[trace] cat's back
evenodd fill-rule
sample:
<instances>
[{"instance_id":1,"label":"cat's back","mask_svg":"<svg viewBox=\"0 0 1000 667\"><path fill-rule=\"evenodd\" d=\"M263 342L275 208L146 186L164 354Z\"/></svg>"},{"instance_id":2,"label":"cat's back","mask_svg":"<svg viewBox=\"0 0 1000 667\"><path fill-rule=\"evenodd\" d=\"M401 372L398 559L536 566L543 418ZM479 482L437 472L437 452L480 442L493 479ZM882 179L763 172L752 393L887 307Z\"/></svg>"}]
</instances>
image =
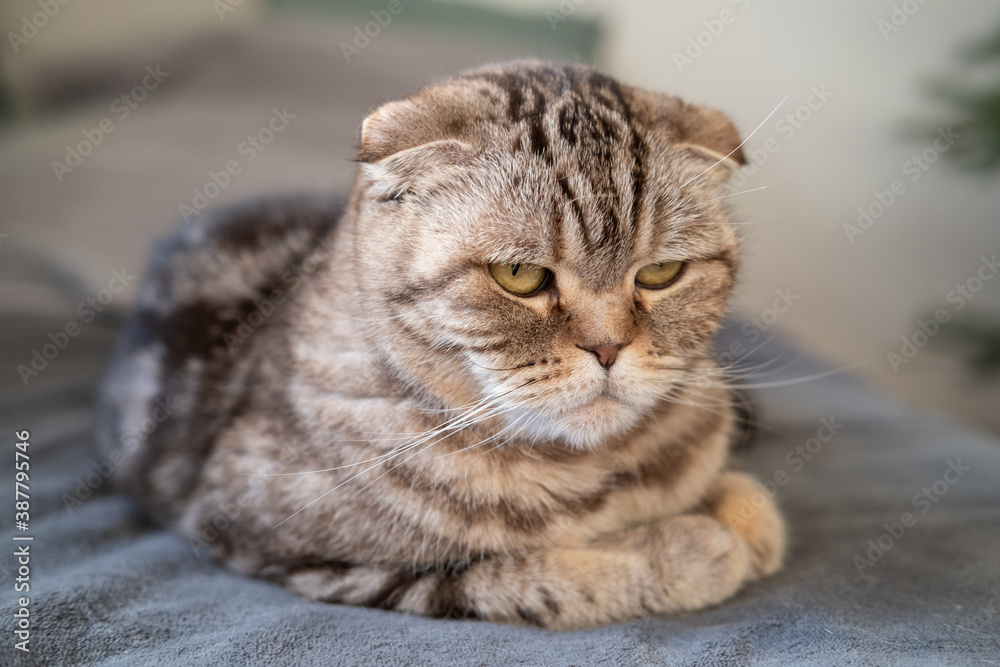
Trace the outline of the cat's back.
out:
<instances>
[{"instance_id":1,"label":"cat's back","mask_svg":"<svg viewBox=\"0 0 1000 667\"><path fill-rule=\"evenodd\" d=\"M220 432L248 406L257 356L252 351L267 329L280 326L289 300L330 246L332 233L344 207L340 200L316 197L300 197L249 203L205 214L182 227L173 237L156 245L134 309L119 339L110 369L99 393L98 448L115 470L116 483L135 497L144 498L150 511L160 519L171 519L197 480L200 469Z\"/></svg>"}]
</instances>

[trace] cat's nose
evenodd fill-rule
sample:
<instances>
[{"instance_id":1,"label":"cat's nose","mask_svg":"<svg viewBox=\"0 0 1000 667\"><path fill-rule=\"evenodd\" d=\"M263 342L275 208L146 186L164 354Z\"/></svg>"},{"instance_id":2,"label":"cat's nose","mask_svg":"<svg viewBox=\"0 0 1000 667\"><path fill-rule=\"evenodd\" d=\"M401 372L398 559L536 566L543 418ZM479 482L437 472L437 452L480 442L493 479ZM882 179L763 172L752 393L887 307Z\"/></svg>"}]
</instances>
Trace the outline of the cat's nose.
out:
<instances>
[{"instance_id":1,"label":"cat's nose","mask_svg":"<svg viewBox=\"0 0 1000 667\"><path fill-rule=\"evenodd\" d=\"M621 345L603 345L590 348L590 347L581 348L593 353L597 358L602 367L609 369L615 361L617 356L617 352L624 346Z\"/></svg>"}]
</instances>

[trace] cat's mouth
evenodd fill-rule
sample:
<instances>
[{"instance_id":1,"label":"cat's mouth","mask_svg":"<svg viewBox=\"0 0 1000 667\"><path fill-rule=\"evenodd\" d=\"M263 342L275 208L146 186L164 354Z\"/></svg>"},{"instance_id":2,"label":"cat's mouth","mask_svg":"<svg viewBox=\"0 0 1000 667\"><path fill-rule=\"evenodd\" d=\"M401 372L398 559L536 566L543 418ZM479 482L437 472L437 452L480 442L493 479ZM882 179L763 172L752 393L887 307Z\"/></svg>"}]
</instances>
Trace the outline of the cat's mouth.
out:
<instances>
[{"instance_id":1,"label":"cat's mouth","mask_svg":"<svg viewBox=\"0 0 1000 667\"><path fill-rule=\"evenodd\" d=\"M635 426L661 401L663 396L678 380L673 379L664 386L662 376L655 385L634 382L619 376L608 375L592 386L588 396L577 396L578 402L550 417L552 424L563 438L578 447L595 447L623 434Z\"/></svg>"},{"instance_id":2,"label":"cat's mouth","mask_svg":"<svg viewBox=\"0 0 1000 667\"><path fill-rule=\"evenodd\" d=\"M588 366L575 373L573 382L564 382L555 390L535 392L531 399L505 411L506 419L511 427L534 441L541 439L560 440L573 447L584 449L600 446L612 439L620 436L638 424L661 399L665 389L662 374L653 380L648 373L624 372L624 368L611 373Z\"/></svg>"}]
</instances>

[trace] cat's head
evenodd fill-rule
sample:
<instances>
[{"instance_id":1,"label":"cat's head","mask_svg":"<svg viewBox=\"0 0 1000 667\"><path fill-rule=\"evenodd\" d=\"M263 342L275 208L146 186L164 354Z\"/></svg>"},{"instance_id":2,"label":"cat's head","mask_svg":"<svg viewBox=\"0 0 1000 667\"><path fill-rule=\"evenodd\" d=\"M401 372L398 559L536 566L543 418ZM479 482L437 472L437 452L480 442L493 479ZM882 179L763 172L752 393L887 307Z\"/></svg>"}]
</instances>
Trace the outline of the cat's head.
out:
<instances>
[{"instance_id":1,"label":"cat's head","mask_svg":"<svg viewBox=\"0 0 1000 667\"><path fill-rule=\"evenodd\" d=\"M529 437L555 438L578 447L593 446L628 430L659 405L677 384L691 379L710 362L709 344L723 314L737 264L737 239L720 198L729 170L742 162L737 131L721 113L619 83L589 67L519 62L474 70L373 110L363 122L359 160L362 166L353 201L359 289L370 313L378 319L380 344L398 372L428 381L427 365L438 365L442 395L458 386L475 388L490 412L502 412L513 428Z\"/></svg>"}]
</instances>

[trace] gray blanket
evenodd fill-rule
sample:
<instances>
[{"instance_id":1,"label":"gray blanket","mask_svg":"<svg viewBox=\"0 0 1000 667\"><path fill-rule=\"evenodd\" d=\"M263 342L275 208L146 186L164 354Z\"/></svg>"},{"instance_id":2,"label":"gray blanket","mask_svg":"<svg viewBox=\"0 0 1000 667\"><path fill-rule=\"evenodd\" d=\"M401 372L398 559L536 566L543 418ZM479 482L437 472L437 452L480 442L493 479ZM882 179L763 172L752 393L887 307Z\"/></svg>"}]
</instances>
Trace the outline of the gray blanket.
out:
<instances>
[{"instance_id":1,"label":"gray blanket","mask_svg":"<svg viewBox=\"0 0 1000 667\"><path fill-rule=\"evenodd\" d=\"M79 370L30 392L9 385L4 392L5 484L13 486L14 431L30 430L31 511L29 531L12 530L5 516L2 614L7 629L0 664L204 665L447 664L479 665L702 664L1000 664L1000 448L996 442L951 424L913 414L845 376L833 375L756 393L764 426L755 445L737 457L738 464L768 481L788 516L792 538L787 567L775 577L745 589L734 599L706 611L563 634L483 622L434 620L388 612L304 601L272 584L239 576L217 565L178 535L147 525L129 500L106 492L110 463L95 457L91 449L91 386L108 350L111 327L92 330L62 363ZM21 322L4 327L4 345L17 348L53 329L50 322ZM819 375L824 369L802 357L789 364L787 351L767 383ZM30 544L30 593L14 594L18 563L10 554L24 544ZM14 648L19 596L28 596L29 654ZM779 351L772 342L746 361L765 364ZM11 534L32 536L32 542L13 542Z\"/></svg>"}]
</instances>

